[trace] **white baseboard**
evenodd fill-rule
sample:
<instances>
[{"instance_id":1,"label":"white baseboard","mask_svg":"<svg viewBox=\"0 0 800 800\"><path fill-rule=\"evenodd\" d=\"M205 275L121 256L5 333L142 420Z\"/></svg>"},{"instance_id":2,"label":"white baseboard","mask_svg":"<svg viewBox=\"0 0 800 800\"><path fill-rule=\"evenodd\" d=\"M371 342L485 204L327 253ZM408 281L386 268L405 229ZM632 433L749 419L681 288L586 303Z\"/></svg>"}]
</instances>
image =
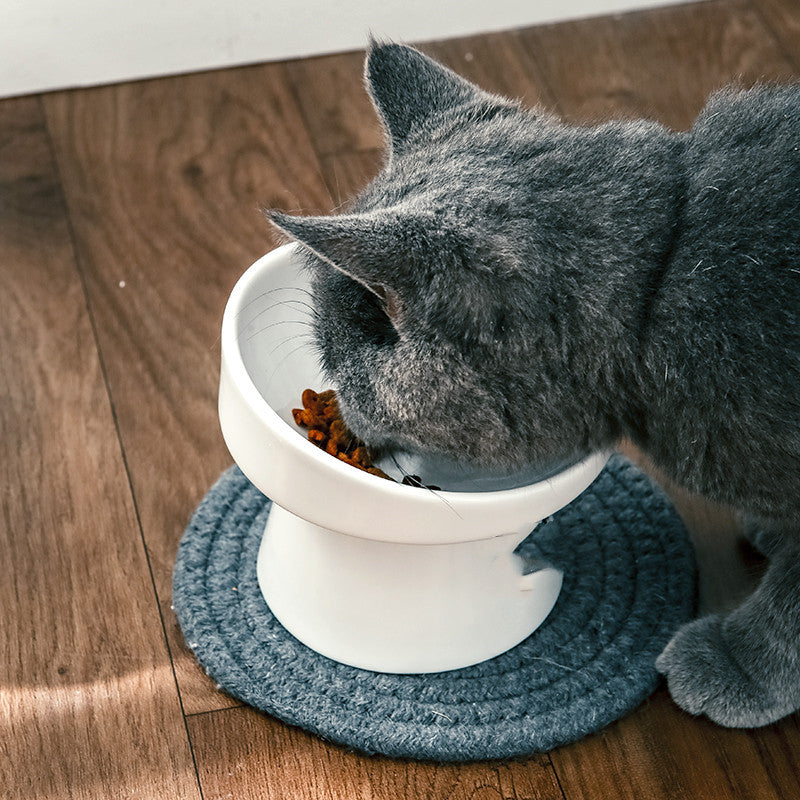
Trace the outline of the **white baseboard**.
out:
<instances>
[{"instance_id":1,"label":"white baseboard","mask_svg":"<svg viewBox=\"0 0 800 800\"><path fill-rule=\"evenodd\" d=\"M370 33L395 40L420 41L528 26L540 23L673 4L681 0L449 0L294 0L147 0L113 3L103 0L51 0L44 2L5 0L0 27L0 96L6 96L104 83L362 48Z\"/></svg>"}]
</instances>

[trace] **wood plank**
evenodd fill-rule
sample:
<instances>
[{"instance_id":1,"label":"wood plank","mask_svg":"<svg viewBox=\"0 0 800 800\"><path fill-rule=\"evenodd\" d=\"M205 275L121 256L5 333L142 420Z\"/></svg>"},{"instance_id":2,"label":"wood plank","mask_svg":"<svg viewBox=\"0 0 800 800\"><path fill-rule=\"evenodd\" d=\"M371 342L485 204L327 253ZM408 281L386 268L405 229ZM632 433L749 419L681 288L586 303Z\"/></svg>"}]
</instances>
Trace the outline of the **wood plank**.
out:
<instances>
[{"instance_id":1,"label":"wood plank","mask_svg":"<svg viewBox=\"0 0 800 800\"><path fill-rule=\"evenodd\" d=\"M220 435L217 414L220 321L228 294L241 272L273 244L259 206L322 212L332 205L280 64L48 95L44 98L49 128L53 137L107 377L185 706L188 712L224 707L232 702L208 681L186 648L170 608L172 569L179 539L193 509L231 459Z\"/></svg>"},{"instance_id":2,"label":"wood plank","mask_svg":"<svg viewBox=\"0 0 800 800\"><path fill-rule=\"evenodd\" d=\"M768 776L770 787L778 798L789 798L800 797L800 758L798 754L800 738L800 715L796 713L776 725L769 726L750 732L750 737L758 751L759 757Z\"/></svg>"},{"instance_id":3,"label":"wood plank","mask_svg":"<svg viewBox=\"0 0 800 800\"><path fill-rule=\"evenodd\" d=\"M635 14L555 25L521 32L521 36L566 118L582 122L615 117L652 116L677 129L689 127L709 91L733 80L749 84L764 77L790 79L796 72L758 16L745 2L711 2ZM660 690L650 701L627 718L592 737L550 754L566 798L715 798L775 798L798 794L795 775L800 771L800 747L795 716L763 732L730 731L685 714L672 704L665 690ZM759 565L744 560L736 541L738 529L731 513L684 491L667 481L642 455L628 450L668 491L694 537L700 568L702 610L730 607L752 588L759 573ZM762 742L763 735L782 744L766 748Z\"/></svg>"},{"instance_id":4,"label":"wood plank","mask_svg":"<svg viewBox=\"0 0 800 800\"><path fill-rule=\"evenodd\" d=\"M563 797L545 755L523 761L493 762L460 765L413 762L359 754L328 744L298 729L290 729L270 718L247 708L226 710L190 717L188 723L200 767L201 784L206 798L231 796L241 800L414 800L418 798L446 798L450 800L532 800L536 798L554 800Z\"/></svg>"},{"instance_id":5,"label":"wood plank","mask_svg":"<svg viewBox=\"0 0 800 800\"><path fill-rule=\"evenodd\" d=\"M345 151L367 151L381 149L383 141L383 132L363 83L364 50L296 61L287 63L287 71L310 137L317 154L321 157Z\"/></svg>"},{"instance_id":6,"label":"wood plank","mask_svg":"<svg viewBox=\"0 0 800 800\"><path fill-rule=\"evenodd\" d=\"M240 271L270 245L257 205L276 205L290 210L323 211L344 201L370 177L379 162L380 132L360 80L362 54L292 64L260 67L45 97L104 361L186 708L195 713L188 722L206 797L493 798L720 797L765 798L798 796L798 716L759 732L726 731L678 711L663 690L634 714L595 736L550 754L564 789L558 787L548 758L468 767L414 764L352 754L242 707L213 712L234 702L214 690L185 649L167 606L174 549L189 513L229 459L217 431L216 404L218 322L228 293ZM748 81L765 71L777 76L794 69L750 4L710 2L703 7L657 12L648 23L629 17L525 32L423 47L489 88L565 110L574 119L650 113L677 127L687 127L709 88L729 80L743 66ZM735 550L727 514L669 487L700 546L705 599L710 604L729 602L729 591L743 591L753 577ZM106 748L86 762L108 772ZM109 748L120 734L103 728L97 734ZM56 431L51 448L70 446L74 440ZM144 737L161 730L155 722L135 729ZM78 783L72 796L96 797ZM83 660L90 660L91 645L82 643ZM10 754L4 735L0 759ZM47 214L32 216L47 228Z\"/></svg>"},{"instance_id":7,"label":"wood plank","mask_svg":"<svg viewBox=\"0 0 800 800\"><path fill-rule=\"evenodd\" d=\"M752 5L760 14L786 53L792 60L796 68L800 69L800 7L795 0L751 0Z\"/></svg>"},{"instance_id":8,"label":"wood plank","mask_svg":"<svg viewBox=\"0 0 800 800\"><path fill-rule=\"evenodd\" d=\"M732 82L748 85L763 79L790 79L795 71L759 17L744 0L708 0L702 3L534 28L520 35L567 119L581 122L615 118L651 117L675 129L688 129L711 91Z\"/></svg>"},{"instance_id":9,"label":"wood plank","mask_svg":"<svg viewBox=\"0 0 800 800\"><path fill-rule=\"evenodd\" d=\"M554 752L551 756L567 798L613 798L621 800L738 800L781 800L800 796L798 777L797 722L792 719L773 727L768 734L772 740L780 740L780 747L770 742L770 758L765 758L761 735L747 731L723 729L704 719L691 719L674 705L665 690L660 690L633 714L600 733Z\"/></svg>"},{"instance_id":10,"label":"wood plank","mask_svg":"<svg viewBox=\"0 0 800 800\"><path fill-rule=\"evenodd\" d=\"M554 106L554 100L540 74L537 66L514 33L499 33L459 38L422 45L422 50L486 90L519 100L528 107L539 105Z\"/></svg>"},{"instance_id":11,"label":"wood plank","mask_svg":"<svg viewBox=\"0 0 800 800\"><path fill-rule=\"evenodd\" d=\"M3 501L0 522L0 555L4 576L0 584L0 720L0 797L27 799L83 798L97 800L129 794L141 798L199 798L199 792L170 662L81 283L74 258L62 194L38 99L28 98L0 103L0 338L5 344L0 350L0 458Z\"/></svg>"}]
</instances>

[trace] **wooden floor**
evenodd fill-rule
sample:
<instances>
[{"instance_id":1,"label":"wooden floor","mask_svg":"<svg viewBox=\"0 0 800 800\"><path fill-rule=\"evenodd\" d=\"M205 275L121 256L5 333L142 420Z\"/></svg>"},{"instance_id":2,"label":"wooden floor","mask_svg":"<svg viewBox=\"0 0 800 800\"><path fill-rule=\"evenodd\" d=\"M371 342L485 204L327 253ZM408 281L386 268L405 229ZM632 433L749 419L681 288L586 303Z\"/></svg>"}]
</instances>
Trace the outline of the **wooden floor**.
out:
<instances>
[{"instance_id":1,"label":"wooden floor","mask_svg":"<svg viewBox=\"0 0 800 800\"><path fill-rule=\"evenodd\" d=\"M259 206L307 212L329 211L367 180L378 164L381 134L361 85L362 53L356 53L0 101L0 546L0 798L31 800L137 798L247 798L336 800L659 798L800 798L800 729L796 715L764 730L727 731L678 711L662 688L631 716L580 742L524 761L462 766L401 762L349 753L248 709L216 689L185 647L170 606L171 572L179 539L192 510L230 459L219 433L216 409L221 314L228 294L243 269L272 246ZM800 75L800 10L796 0L709 0L704 3L439 43L423 48L483 86L549 107L572 121L647 114L675 128L688 128L710 90L732 80L789 79ZM747 590L760 568L735 542L735 527L727 512L672 489L698 546L704 607L720 607Z\"/></svg>"}]
</instances>

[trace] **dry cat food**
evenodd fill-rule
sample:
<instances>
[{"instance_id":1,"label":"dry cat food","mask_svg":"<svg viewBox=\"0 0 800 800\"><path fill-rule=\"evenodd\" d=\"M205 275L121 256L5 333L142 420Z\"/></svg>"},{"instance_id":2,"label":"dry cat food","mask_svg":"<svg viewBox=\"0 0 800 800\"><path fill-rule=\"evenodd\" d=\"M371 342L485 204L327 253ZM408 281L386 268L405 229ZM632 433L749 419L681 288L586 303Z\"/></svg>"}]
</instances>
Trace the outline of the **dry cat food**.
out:
<instances>
[{"instance_id":1,"label":"dry cat food","mask_svg":"<svg viewBox=\"0 0 800 800\"><path fill-rule=\"evenodd\" d=\"M348 430L338 412L338 405L334 390L328 390L318 393L310 389L305 389L302 394L302 407L291 410L296 424L308 429L308 439L322 449L350 465L374 475L390 480L394 480L379 468L372 464L370 453L364 444Z\"/></svg>"},{"instance_id":2,"label":"dry cat food","mask_svg":"<svg viewBox=\"0 0 800 800\"><path fill-rule=\"evenodd\" d=\"M303 407L293 409L292 414L296 424L308 430L308 439L317 446L346 463L371 474L390 480L394 480L381 469L373 465L371 456L365 444L347 429L346 425L339 415L337 399L334 390L328 390L318 393L309 388L303 391L301 401ZM426 486L417 475L406 475L401 482L406 485L438 490L437 486Z\"/></svg>"}]
</instances>

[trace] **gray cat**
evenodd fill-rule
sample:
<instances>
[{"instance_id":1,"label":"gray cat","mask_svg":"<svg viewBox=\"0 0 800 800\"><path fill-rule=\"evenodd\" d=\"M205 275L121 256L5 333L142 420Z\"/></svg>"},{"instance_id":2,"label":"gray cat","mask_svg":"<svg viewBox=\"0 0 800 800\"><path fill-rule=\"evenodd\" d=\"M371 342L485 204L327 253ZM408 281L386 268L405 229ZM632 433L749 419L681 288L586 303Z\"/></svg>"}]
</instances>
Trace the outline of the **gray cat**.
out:
<instances>
[{"instance_id":1,"label":"gray cat","mask_svg":"<svg viewBox=\"0 0 800 800\"><path fill-rule=\"evenodd\" d=\"M353 431L374 447L398 447L452 457L492 469L552 464L630 438L679 484L748 514L771 561L760 587L732 614L703 617L680 630L657 661L679 706L727 726L765 725L800 707L800 152L800 89L774 87L714 94L689 133L673 133L653 122L613 122L595 127L568 126L548 114L484 92L411 48L376 44L367 58L366 82L386 131L387 155L381 172L342 216L303 218L271 213L277 226L303 244L313 271L316 337L325 369L339 391L344 416Z\"/></svg>"}]
</instances>

